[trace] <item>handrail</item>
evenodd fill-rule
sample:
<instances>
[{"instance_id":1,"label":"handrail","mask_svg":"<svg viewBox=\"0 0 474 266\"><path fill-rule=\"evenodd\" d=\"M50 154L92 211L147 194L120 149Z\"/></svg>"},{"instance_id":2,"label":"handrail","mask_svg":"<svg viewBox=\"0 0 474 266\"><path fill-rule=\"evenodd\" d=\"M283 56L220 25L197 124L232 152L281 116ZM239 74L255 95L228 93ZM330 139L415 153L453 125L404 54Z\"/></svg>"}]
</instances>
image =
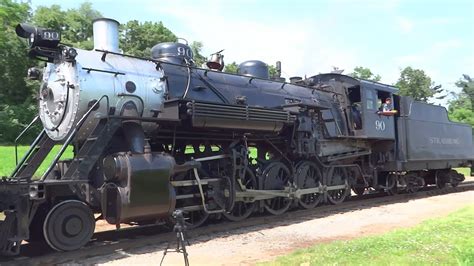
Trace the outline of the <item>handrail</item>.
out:
<instances>
[{"instance_id":1,"label":"handrail","mask_svg":"<svg viewBox=\"0 0 474 266\"><path fill-rule=\"evenodd\" d=\"M18 164L18 150L17 152L18 146L18 142L19 140L31 127L39 118L39 116L35 116L31 122L25 128L16 138L14 142L15 146L15 162L17 166Z\"/></svg>"},{"instance_id":2,"label":"handrail","mask_svg":"<svg viewBox=\"0 0 474 266\"><path fill-rule=\"evenodd\" d=\"M15 177L20 169L24 163L28 158L31 154L34 148L41 140L46 133L44 129L43 129L37 137L32 143L30 146L30 148L23 157L20 162L20 163L17 164L14 170L10 176L11 178Z\"/></svg>"},{"instance_id":3,"label":"handrail","mask_svg":"<svg viewBox=\"0 0 474 266\"><path fill-rule=\"evenodd\" d=\"M93 104L77 123L66 140L63 144L61 148L41 178L40 181L44 181L46 178L50 173L63 154L67 147L70 143L74 137L77 132L93 110L95 109L104 98L106 98L107 102L107 106L106 113L108 117L109 104L110 106L109 98L107 95L103 95L100 99Z\"/></svg>"}]
</instances>

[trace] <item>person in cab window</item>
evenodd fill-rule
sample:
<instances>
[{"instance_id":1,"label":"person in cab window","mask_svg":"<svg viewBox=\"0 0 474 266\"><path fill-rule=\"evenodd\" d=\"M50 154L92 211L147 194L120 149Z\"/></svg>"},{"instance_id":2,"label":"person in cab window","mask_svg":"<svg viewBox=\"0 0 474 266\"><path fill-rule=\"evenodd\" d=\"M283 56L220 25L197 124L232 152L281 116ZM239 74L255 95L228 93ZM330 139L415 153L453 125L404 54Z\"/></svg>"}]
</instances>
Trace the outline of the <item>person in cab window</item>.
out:
<instances>
[{"instance_id":1,"label":"person in cab window","mask_svg":"<svg viewBox=\"0 0 474 266\"><path fill-rule=\"evenodd\" d=\"M393 110L391 99L392 98L388 98L384 101L386 102L382 105L382 112L389 112Z\"/></svg>"},{"instance_id":2,"label":"person in cab window","mask_svg":"<svg viewBox=\"0 0 474 266\"><path fill-rule=\"evenodd\" d=\"M397 112L397 111L393 109L391 98L386 98L385 103L383 103L380 107L378 112L377 112L379 115L392 116L396 114Z\"/></svg>"}]
</instances>

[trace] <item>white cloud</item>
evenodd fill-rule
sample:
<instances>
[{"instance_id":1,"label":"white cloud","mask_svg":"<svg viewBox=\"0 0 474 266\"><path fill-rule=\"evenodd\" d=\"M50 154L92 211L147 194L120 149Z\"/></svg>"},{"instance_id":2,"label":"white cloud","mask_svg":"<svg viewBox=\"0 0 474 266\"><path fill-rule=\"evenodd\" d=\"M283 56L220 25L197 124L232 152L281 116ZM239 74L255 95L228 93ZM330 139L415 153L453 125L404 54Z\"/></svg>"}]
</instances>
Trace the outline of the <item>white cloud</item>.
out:
<instances>
[{"instance_id":1,"label":"white cloud","mask_svg":"<svg viewBox=\"0 0 474 266\"><path fill-rule=\"evenodd\" d=\"M413 31L414 27L414 22L411 20L405 17L398 17L396 21L397 22L398 30L402 32L403 33L410 33Z\"/></svg>"},{"instance_id":2,"label":"white cloud","mask_svg":"<svg viewBox=\"0 0 474 266\"><path fill-rule=\"evenodd\" d=\"M453 49L459 48L463 46L463 44L460 40L456 39L446 40L440 41L433 43L431 47L422 50L415 54L401 55L403 56L396 57L394 61L400 66L413 65L411 66L422 65L431 65L434 63L439 61L441 56Z\"/></svg>"},{"instance_id":3,"label":"white cloud","mask_svg":"<svg viewBox=\"0 0 474 266\"><path fill-rule=\"evenodd\" d=\"M188 26L181 32L177 32L178 35L185 36L191 40L200 40L204 43L203 56L225 48L225 63L235 62L239 63L246 60L255 59L261 60L269 64L273 64L278 60L282 62L283 75L287 77L298 75L299 76L310 75L330 71L334 65L345 70L347 74L356 64L356 53L333 44L323 29L329 31L331 24L335 22L332 18L302 18L296 21L289 21L284 18L275 19L271 24L260 21L258 17L252 18L233 18L234 14L220 1L205 2L198 6L183 5L183 8L177 9L176 5L180 6L180 0L171 4L150 5L150 7L172 16L179 20L183 24Z\"/></svg>"}]
</instances>

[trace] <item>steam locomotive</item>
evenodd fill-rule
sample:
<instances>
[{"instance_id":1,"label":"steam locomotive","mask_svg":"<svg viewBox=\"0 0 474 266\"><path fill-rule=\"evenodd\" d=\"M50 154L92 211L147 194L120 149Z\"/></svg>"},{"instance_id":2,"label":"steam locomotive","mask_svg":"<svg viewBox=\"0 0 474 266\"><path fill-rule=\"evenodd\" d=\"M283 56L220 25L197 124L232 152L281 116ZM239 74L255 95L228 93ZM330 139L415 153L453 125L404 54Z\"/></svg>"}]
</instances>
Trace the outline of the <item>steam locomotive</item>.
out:
<instances>
[{"instance_id":1,"label":"steam locomotive","mask_svg":"<svg viewBox=\"0 0 474 266\"><path fill-rule=\"evenodd\" d=\"M23 136L34 123L41 121L43 128L11 175L0 180L0 209L6 217L0 223L0 252L4 255L18 255L22 241L46 241L51 248L60 251L75 250L85 245L93 235L96 221L103 219L119 228L121 224L154 224L168 221L173 210L183 210L189 228L201 225L211 216L237 221L245 219L253 213L266 211L277 216L294 207L313 208L324 202L339 205L353 192L359 195L372 191L384 191L388 193L413 192L427 185L456 186L465 179L451 168L472 165L474 154L471 126L450 122L445 108L415 101L409 97L398 96L396 87L334 73L320 74L307 78L292 78L290 83L278 75L270 77L266 63L255 60L242 63L237 74L224 73L222 55L215 53L205 68L195 65L191 48L186 43L160 43L153 47L149 59L123 54L118 45L118 21L104 18L93 21L94 47L92 51L77 49L60 43L60 32L21 24L17 26L16 33L29 42L29 56L47 62L44 70L32 69L27 73L30 78L42 80L38 99L39 114L19 137ZM45 173L36 173L54 146L61 146ZM379 112L379 100L391 98L396 112ZM72 145L75 156L71 159L61 159L62 154Z\"/></svg>"}]
</instances>

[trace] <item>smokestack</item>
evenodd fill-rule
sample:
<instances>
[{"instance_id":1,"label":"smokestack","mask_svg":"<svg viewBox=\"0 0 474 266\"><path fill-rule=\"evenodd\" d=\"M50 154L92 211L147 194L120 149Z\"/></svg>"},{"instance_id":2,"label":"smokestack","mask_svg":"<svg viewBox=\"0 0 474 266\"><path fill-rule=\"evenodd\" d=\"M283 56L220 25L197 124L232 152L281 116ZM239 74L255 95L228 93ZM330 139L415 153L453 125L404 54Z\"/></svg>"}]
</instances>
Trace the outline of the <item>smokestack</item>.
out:
<instances>
[{"instance_id":1,"label":"smokestack","mask_svg":"<svg viewBox=\"0 0 474 266\"><path fill-rule=\"evenodd\" d=\"M116 53L120 53L119 46L119 22L113 19L107 18L100 18L93 21L93 31L94 49L105 50Z\"/></svg>"}]
</instances>

